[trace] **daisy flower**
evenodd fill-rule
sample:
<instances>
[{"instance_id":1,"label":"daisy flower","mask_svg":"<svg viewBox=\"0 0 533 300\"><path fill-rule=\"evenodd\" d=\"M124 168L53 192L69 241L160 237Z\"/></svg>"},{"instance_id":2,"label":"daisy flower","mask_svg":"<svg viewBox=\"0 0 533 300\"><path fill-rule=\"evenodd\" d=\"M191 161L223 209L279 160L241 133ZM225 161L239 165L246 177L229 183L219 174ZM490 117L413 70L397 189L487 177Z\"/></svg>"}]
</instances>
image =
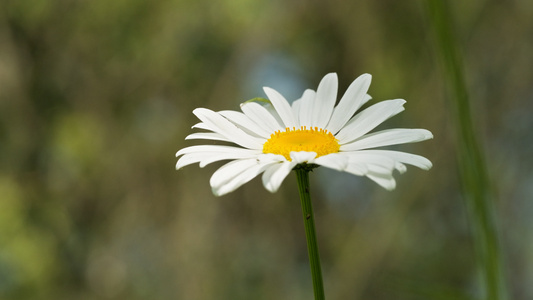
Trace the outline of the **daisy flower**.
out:
<instances>
[{"instance_id":1,"label":"daisy flower","mask_svg":"<svg viewBox=\"0 0 533 300\"><path fill-rule=\"evenodd\" d=\"M241 112L226 110L217 112L204 108L197 108L192 112L202 121L192 127L206 131L189 134L186 139L201 139L228 142L236 145L197 145L184 148L175 153L178 158L176 169L195 163L202 167L217 161L231 160L215 171L210 180L210 184L215 195L220 196L231 192L262 173L262 183L269 192L276 192L287 175L297 166L321 166L360 176L365 176L388 190L394 189L396 184L393 174L394 170L405 173L407 164L427 170L433 166L429 160L421 156L398 151L373 149L385 146L423 141L434 137L430 131L423 129L390 129L369 133L376 127L389 118L403 111L405 100L399 99L382 101L356 113L360 107L372 98L367 93L371 80L371 74L363 74L353 81L335 107L339 80L335 73L329 73L322 79L316 91L308 89L303 93L302 97L291 104L278 92L265 86L264 90L269 100L262 104L252 101L241 104Z\"/></svg>"}]
</instances>

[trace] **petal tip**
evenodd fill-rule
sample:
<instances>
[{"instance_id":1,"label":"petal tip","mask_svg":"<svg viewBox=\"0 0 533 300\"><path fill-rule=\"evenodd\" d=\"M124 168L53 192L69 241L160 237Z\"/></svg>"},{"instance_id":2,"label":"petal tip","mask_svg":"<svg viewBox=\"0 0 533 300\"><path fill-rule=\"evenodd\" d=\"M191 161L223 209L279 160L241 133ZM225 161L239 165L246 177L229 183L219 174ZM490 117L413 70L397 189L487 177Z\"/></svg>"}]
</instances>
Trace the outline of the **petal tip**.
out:
<instances>
[{"instance_id":1,"label":"petal tip","mask_svg":"<svg viewBox=\"0 0 533 300\"><path fill-rule=\"evenodd\" d=\"M219 193L217 189L213 188L212 187L212 192L215 197L219 197L223 195L225 195L220 193Z\"/></svg>"},{"instance_id":2,"label":"petal tip","mask_svg":"<svg viewBox=\"0 0 533 300\"><path fill-rule=\"evenodd\" d=\"M196 114L204 112L209 109L203 108L196 108L192 111L194 113L192 114L198 115Z\"/></svg>"},{"instance_id":3,"label":"petal tip","mask_svg":"<svg viewBox=\"0 0 533 300\"><path fill-rule=\"evenodd\" d=\"M372 75L368 73L364 73L362 74L357 78L356 79L356 80L359 79L367 81L371 81L372 79Z\"/></svg>"},{"instance_id":4,"label":"petal tip","mask_svg":"<svg viewBox=\"0 0 533 300\"><path fill-rule=\"evenodd\" d=\"M332 72L327 74L323 77L322 81L326 80L330 81L329 80L335 81L333 82L338 82L338 76L336 72Z\"/></svg>"},{"instance_id":5,"label":"petal tip","mask_svg":"<svg viewBox=\"0 0 533 300\"><path fill-rule=\"evenodd\" d=\"M271 193L276 193L278 191L279 187L278 185L277 187L272 185L273 184L266 184L268 185L264 185L265 189Z\"/></svg>"},{"instance_id":6,"label":"petal tip","mask_svg":"<svg viewBox=\"0 0 533 300\"><path fill-rule=\"evenodd\" d=\"M278 92L272 88L265 86L263 88L263 91L267 94L272 91Z\"/></svg>"}]
</instances>

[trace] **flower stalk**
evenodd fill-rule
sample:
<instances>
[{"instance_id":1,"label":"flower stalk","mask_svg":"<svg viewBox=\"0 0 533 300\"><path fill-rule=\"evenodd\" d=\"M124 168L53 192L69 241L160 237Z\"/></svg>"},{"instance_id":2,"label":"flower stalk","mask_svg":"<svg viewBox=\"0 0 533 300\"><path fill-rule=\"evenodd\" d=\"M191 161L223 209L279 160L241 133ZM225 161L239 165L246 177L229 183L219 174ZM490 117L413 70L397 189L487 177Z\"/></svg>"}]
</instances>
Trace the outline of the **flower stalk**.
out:
<instances>
[{"instance_id":1,"label":"flower stalk","mask_svg":"<svg viewBox=\"0 0 533 300\"><path fill-rule=\"evenodd\" d=\"M302 208L303 218L305 229L307 245L313 284L314 296L315 300L321 300L325 299L320 261L319 252L314 221L314 217L310 195L309 176L309 171L313 168L305 164L297 166L295 170L297 177L299 191Z\"/></svg>"}]
</instances>

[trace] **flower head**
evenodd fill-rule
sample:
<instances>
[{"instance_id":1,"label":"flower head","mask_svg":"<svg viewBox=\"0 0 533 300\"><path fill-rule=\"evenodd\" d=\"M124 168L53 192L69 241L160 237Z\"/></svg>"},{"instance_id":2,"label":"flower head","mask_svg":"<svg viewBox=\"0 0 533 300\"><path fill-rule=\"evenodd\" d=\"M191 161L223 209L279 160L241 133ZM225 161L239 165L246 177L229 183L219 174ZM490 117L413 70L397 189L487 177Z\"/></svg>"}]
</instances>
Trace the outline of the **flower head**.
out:
<instances>
[{"instance_id":1,"label":"flower head","mask_svg":"<svg viewBox=\"0 0 533 300\"><path fill-rule=\"evenodd\" d=\"M429 160L421 156L398 151L374 149L380 147L398 144L418 142L432 138L432 133L424 129L391 129L368 133L389 118L403 111L405 100L401 99L388 100L377 103L356 114L357 110L371 98L367 93L371 80L371 75L365 74L358 77L349 87L335 107L339 79L335 73L329 73L322 79L316 91L306 89L301 98L291 104L275 90L265 86L264 90L270 101L263 105L253 101L241 104L242 112L232 111L222 111L216 112L203 108L197 108L192 112L202 121L192 127L207 131L190 134L186 139L204 139L229 142L237 145L200 145L183 148L176 153L177 157L181 156L176 165L177 169L198 162L201 168L215 161L231 160L212 174L210 182L214 194L219 196L231 192L262 173L263 184L268 191L275 192L292 169L300 164L323 166L361 176L366 176L388 190L394 189L396 185L392 171L406 172L406 163L427 170L433 166Z\"/></svg>"}]
</instances>

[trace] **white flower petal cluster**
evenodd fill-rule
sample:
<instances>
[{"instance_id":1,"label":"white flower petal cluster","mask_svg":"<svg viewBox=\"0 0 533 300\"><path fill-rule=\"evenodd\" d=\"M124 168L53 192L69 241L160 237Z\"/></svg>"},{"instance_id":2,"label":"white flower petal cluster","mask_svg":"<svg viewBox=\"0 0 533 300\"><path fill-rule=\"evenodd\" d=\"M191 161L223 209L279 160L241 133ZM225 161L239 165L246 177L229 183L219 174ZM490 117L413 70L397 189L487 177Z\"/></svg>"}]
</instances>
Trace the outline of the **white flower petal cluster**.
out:
<instances>
[{"instance_id":1,"label":"white flower petal cluster","mask_svg":"<svg viewBox=\"0 0 533 300\"><path fill-rule=\"evenodd\" d=\"M375 128L389 118L403 111L405 100L399 99L382 101L367 108L356 114L357 110L372 98L367 94L371 81L371 75L365 74L358 77L348 88L336 106L338 81L336 73L329 73L322 79L316 91L306 89L301 98L291 104L276 90L267 87L263 88L271 104L265 106L255 102L246 102L241 105L242 112L232 111L221 111L217 112L204 108L197 108L192 112L202 121L192 127L207 131L190 134L186 139L202 139L229 142L237 146L219 145L200 145L187 147L178 151L175 156L179 157L176 166L177 170L189 164L198 163L201 168L215 161L231 160L215 171L210 180L213 193L218 196L231 192L262 173L262 181L265 188L271 192L277 191L283 181L293 168L299 164L313 164L369 178L387 190L395 189L396 183L393 177L393 171L406 172L406 163L428 171L432 166L432 162L422 156L391 150L373 149L385 146L423 141L434 137L430 131L423 129L390 129L369 133ZM282 132L289 128L299 128L303 127L324 129L333 135L340 146L339 151L316 157L318 153L310 151L290 151L290 159L283 155L263 152L263 146L275 132Z\"/></svg>"}]
</instances>

